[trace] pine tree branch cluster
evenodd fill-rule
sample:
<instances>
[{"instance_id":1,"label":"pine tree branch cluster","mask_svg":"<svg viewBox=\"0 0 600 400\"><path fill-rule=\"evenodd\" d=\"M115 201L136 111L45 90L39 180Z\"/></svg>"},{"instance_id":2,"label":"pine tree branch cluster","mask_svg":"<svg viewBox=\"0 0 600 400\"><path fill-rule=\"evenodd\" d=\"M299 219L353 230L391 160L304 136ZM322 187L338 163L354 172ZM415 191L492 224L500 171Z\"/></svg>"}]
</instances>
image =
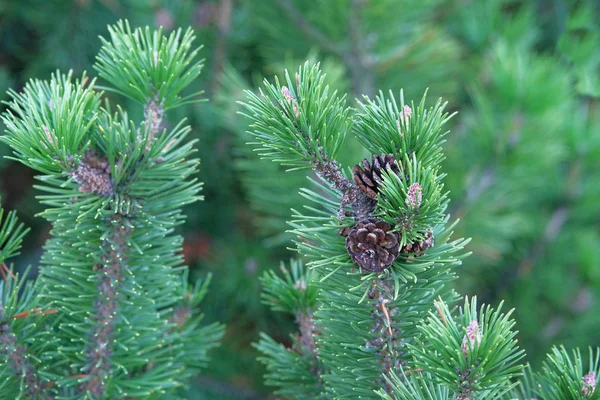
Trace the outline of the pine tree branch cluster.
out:
<instances>
[{"instance_id":1,"label":"pine tree branch cluster","mask_svg":"<svg viewBox=\"0 0 600 400\"><path fill-rule=\"evenodd\" d=\"M2 313L0 317L2 350L7 359L0 364L0 388L8 387L15 398L159 398L176 393L198 369L206 365L208 349L216 346L224 330L219 324L202 325L198 307L206 293L208 282L190 287L180 251L183 239L173 231L185 218L180 207L198 201L201 185L194 176L199 162L194 156L193 141L184 141L191 128L180 122L167 131L166 111L198 99L199 92L183 98L180 92L201 73L202 61L194 60L198 50L191 47L194 36L191 30L174 32L167 36L148 28L132 30L127 22L122 21L109 28L110 40L105 39L95 66L100 76L112 86L101 88L128 97L143 109L143 120L136 124L120 106L114 114L107 99L100 105L105 93L84 75L80 81L58 72L48 81L31 80L19 94L11 90L12 100L2 118L7 128L2 140L12 147L14 158L39 172L41 201L47 207L42 214L52 225L51 237L46 244L39 277L25 286L28 293L19 295L23 281L8 269L0 286ZM1 232L2 261L16 254L24 231L11 213L5 223L9 229Z\"/></svg>"},{"instance_id":2,"label":"pine tree branch cluster","mask_svg":"<svg viewBox=\"0 0 600 400\"><path fill-rule=\"evenodd\" d=\"M3 324L0 328L0 353L6 362L22 382L26 388L25 397L44 399L54 399L54 397L46 395L45 390L49 384L43 382L39 376L35 367L29 359L28 351L26 347L18 343L16 336L8 324ZM0 307L0 319L2 319L2 313Z\"/></svg>"},{"instance_id":3,"label":"pine tree branch cluster","mask_svg":"<svg viewBox=\"0 0 600 400\"><path fill-rule=\"evenodd\" d=\"M283 270L285 279L277 278L273 272L263 277L264 301L274 309L296 316L300 332L295 346L286 349L264 334L256 345L267 368L266 382L276 387L276 393L295 399L324 398L446 399L507 399L554 398L549 393L554 390L565 398L588 398L595 390L597 363L576 371L567 381L578 389L568 394L547 376L567 368L554 365L535 375L521 363L525 352L518 347L512 314L477 303L477 298L465 298L463 307L455 308L459 296L447 286L455 277L454 270L468 254L462 252L467 240L450 240L453 224L448 224L448 194L443 188L441 164L444 158L440 147L447 132L442 128L449 118L441 101L428 108L424 99L416 105L381 93L373 100L367 97L348 113L343 98L330 93L318 66L307 63L298 70L294 86L286 72L286 86L266 81L257 95L249 91L244 114L251 120L250 131L262 156L295 169L311 167L319 179L309 182L311 187L300 192L309 202L302 211L295 210L290 222L300 256L307 261L307 269L294 260L291 272ZM335 157L340 144L350 131L373 156L373 163L366 160L353 168L353 183ZM304 292L309 288L314 292L310 313L306 313Z\"/></svg>"}]
</instances>

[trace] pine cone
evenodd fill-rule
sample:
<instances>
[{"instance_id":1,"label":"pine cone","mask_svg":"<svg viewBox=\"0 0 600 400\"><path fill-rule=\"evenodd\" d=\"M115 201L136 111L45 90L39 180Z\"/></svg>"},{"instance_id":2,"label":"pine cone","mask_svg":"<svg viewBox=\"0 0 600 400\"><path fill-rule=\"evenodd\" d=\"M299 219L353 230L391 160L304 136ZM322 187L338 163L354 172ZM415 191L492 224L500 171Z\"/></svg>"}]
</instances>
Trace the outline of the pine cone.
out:
<instances>
[{"instance_id":1,"label":"pine cone","mask_svg":"<svg viewBox=\"0 0 600 400\"><path fill-rule=\"evenodd\" d=\"M425 232L425 238L423 241L410 243L403 246L400 252L403 253L420 253L415 256L422 256L424 251L434 246L434 238L432 232Z\"/></svg>"},{"instance_id":2,"label":"pine cone","mask_svg":"<svg viewBox=\"0 0 600 400\"><path fill-rule=\"evenodd\" d=\"M399 174L400 172L394 156L391 154L383 154L374 156L372 163L370 165L366 158L362 160L362 166L359 164L353 167L354 180L367 196L372 199L376 199L379 191L379 186L383 180L382 174L382 170L390 168L393 173Z\"/></svg>"},{"instance_id":3,"label":"pine cone","mask_svg":"<svg viewBox=\"0 0 600 400\"><path fill-rule=\"evenodd\" d=\"M398 254L399 246L398 238L396 233L388 232L393 228L389 223L372 218L360 221L352 228L347 237L346 242L346 248L354 263L369 271L380 271L389 267Z\"/></svg>"}]
</instances>

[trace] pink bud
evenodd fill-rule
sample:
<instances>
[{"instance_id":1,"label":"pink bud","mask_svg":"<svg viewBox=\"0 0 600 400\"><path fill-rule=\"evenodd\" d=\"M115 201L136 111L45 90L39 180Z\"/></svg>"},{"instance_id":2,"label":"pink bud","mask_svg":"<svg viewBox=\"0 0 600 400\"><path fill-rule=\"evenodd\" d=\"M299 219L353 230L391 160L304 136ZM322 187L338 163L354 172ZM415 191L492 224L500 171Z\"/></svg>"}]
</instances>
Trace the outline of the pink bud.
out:
<instances>
[{"instance_id":1,"label":"pink bud","mask_svg":"<svg viewBox=\"0 0 600 400\"><path fill-rule=\"evenodd\" d=\"M303 292L305 292L307 288L306 282L302 280L297 280L294 285L294 288Z\"/></svg>"},{"instance_id":2,"label":"pink bud","mask_svg":"<svg viewBox=\"0 0 600 400\"><path fill-rule=\"evenodd\" d=\"M397 121L397 125L398 131L401 137L403 136L403 133L401 128L402 124L406 125L408 128L409 124L409 119L411 118L412 114L412 109L407 105L403 106L403 111L399 113L399 116Z\"/></svg>"},{"instance_id":3,"label":"pink bud","mask_svg":"<svg viewBox=\"0 0 600 400\"><path fill-rule=\"evenodd\" d=\"M281 88L281 92L284 97L289 101L293 101L293 97L290 92L288 88L286 86L282 86Z\"/></svg>"},{"instance_id":4,"label":"pink bud","mask_svg":"<svg viewBox=\"0 0 600 400\"><path fill-rule=\"evenodd\" d=\"M468 354L468 349L474 347L475 343L480 344L482 338L482 334L479 327L477 320L472 320L466 328L466 334L463 339L461 347L462 352L466 357Z\"/></svg>"},{"instance_id":5,"label":"pink bud","mask_svg":"<svg viewBox=\"0 0 600 400\"><path fill-rule=\"evenodd\" d=\"M407 197L405 200L405 204L409 207L415 208L419 208L422 203L422 190L419 183L415 182L408 188Z\"/></svg>"},{"instance_id":6,"label":"pink bud","mask_svg":"<svg viewBox=\"0 0 600 400\"><path fill-rule=\"evenodd\" d=\"M286 86L282 86L281 88L281 92L287 101L291 101L293 106L294 113L297 119L299 116L299 111L295 100L289 90Z\"/></svg>"},{"instance_id":7,"label":"pink bud","mask_svg":"<svg viewBox=\"0 0 600 400\"><path fill-rule=\"evenodd\" d=\"M55 146L56 144L53 137L48 128L44 124L42 127L46 136L46 137L50 144Z\"/></svg>"},{"instance_id":8,"label":"pink bud","mask_svg":"<svg viewBox=\"0 0 600 400\"><path fill-rule=\"evenodd\" d=\"M594 393L596 386L596 375L594 371L590 372L582 378L582 395L586 397Z\"/></svg>"}]
</instances>

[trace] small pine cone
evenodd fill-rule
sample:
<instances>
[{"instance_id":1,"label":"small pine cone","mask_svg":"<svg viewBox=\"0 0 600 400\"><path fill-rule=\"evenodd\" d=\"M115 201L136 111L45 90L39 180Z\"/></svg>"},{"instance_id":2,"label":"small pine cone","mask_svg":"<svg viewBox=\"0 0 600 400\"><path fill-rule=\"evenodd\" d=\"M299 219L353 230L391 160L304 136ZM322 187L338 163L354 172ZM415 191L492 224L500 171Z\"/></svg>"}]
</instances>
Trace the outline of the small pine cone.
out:
<instances>
[{"instance_id":1,"label":"small pine cone","mask_svg":"<svg viewBox=\"0 0 600 400\"><path fill-rule=\"evenodd\" d=\"M382 174L382 170L389 169L394 173L399 174L399 169L393 154L382 154L374 156L371 164L364 158L362 162L362 167L360 164L353 166L354 181L369 198L376 199L379 191L379 186L383 180Z\"/></svg>"},{"instance_id":2,"label":"small pine cone","mask_svg":"<svg viewBox=\"0 0 600 400\"><path fill-rule=\"evenodd\" d=\"M385 269L389 267L397 256L399 248L398 238L396 233L388 232L393 228L390 224L376 219L370 218L358 222L349 233L346 239L346 248L354 263L367 270L377 272Z\"/></svg>"},{"instance_id":3,"label":"small pine cone","mask_svg":"<svg viewBox=\"0 0 600 400\"><path fill-rule=\"evenodd\" d=\"M434 246L434 238L432 232L425 232L425 240L418 242L409 243L402 247L400 251L402 253L419 253L415 256L422 256L424 251Z\"/></svg>"}]
</instances>

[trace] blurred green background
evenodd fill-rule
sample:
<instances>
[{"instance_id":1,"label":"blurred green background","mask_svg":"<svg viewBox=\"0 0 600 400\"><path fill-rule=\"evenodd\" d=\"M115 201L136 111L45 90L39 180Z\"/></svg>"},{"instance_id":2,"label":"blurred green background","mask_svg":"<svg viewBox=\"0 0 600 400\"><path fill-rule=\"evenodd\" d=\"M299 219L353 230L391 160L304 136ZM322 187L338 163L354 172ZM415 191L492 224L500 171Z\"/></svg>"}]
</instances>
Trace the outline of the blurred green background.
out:
<instances>
[{"instance_id":1,"label":"blurred green background","mask_svg":"<svg viewBox=\"0 0 600 400\"><path fill-rule=\"evenodd\" d=\"M474 254L460 267L456 290L494 304L504 299L510 308L515 307L519 340L536 366L553 343L575 346L600 345L600 12L599 1L531 0L428 0L416 1L380 0L205 0L0 0L0 100L6 100L6 88L20 89L29 77L46 78L56 69L93 72L91 67L107 25L127 17L133 26L194 27L207 62L202 78L190 91L204 89L210 101L177 109L173 119L186 115L199 142L205 201L187 208L184 252L195 279L213 273L212 289L203 307L208 319L227 323L227 332L222 346L213 352L210 367L196 379L188 397L192 399L263 399L270 393L262 382L262 365L255 360L257 353L250 345L262 331L287 344L295 321L271 312L260 303L258 276L292 256L285 220L303 203L296 190L307 182L304 173L285 173L274 164L258 159L246 144L246 120L237 113L245 90L256 88L263 78L281 74L286 67L293 71L305 60L320 60L332 87L347 94L351 104L363 94L373 95L380 89L397 93L403 88L405 99L418 101L427 87L430 102L442 96L458 114L451 122L444 167L452 218L461 218L454 237L472 237L468 248ZM0 192L4 208L17 209L19 217L32 229L17 267L36 264L50 227L34 215L42 209L35 199L33 172L2 157L0 164ZM368 156L350 137L340 161L349 167ZM8 149L2 144L0 155L8 155Z\"/></svg>"}]
</instances>

